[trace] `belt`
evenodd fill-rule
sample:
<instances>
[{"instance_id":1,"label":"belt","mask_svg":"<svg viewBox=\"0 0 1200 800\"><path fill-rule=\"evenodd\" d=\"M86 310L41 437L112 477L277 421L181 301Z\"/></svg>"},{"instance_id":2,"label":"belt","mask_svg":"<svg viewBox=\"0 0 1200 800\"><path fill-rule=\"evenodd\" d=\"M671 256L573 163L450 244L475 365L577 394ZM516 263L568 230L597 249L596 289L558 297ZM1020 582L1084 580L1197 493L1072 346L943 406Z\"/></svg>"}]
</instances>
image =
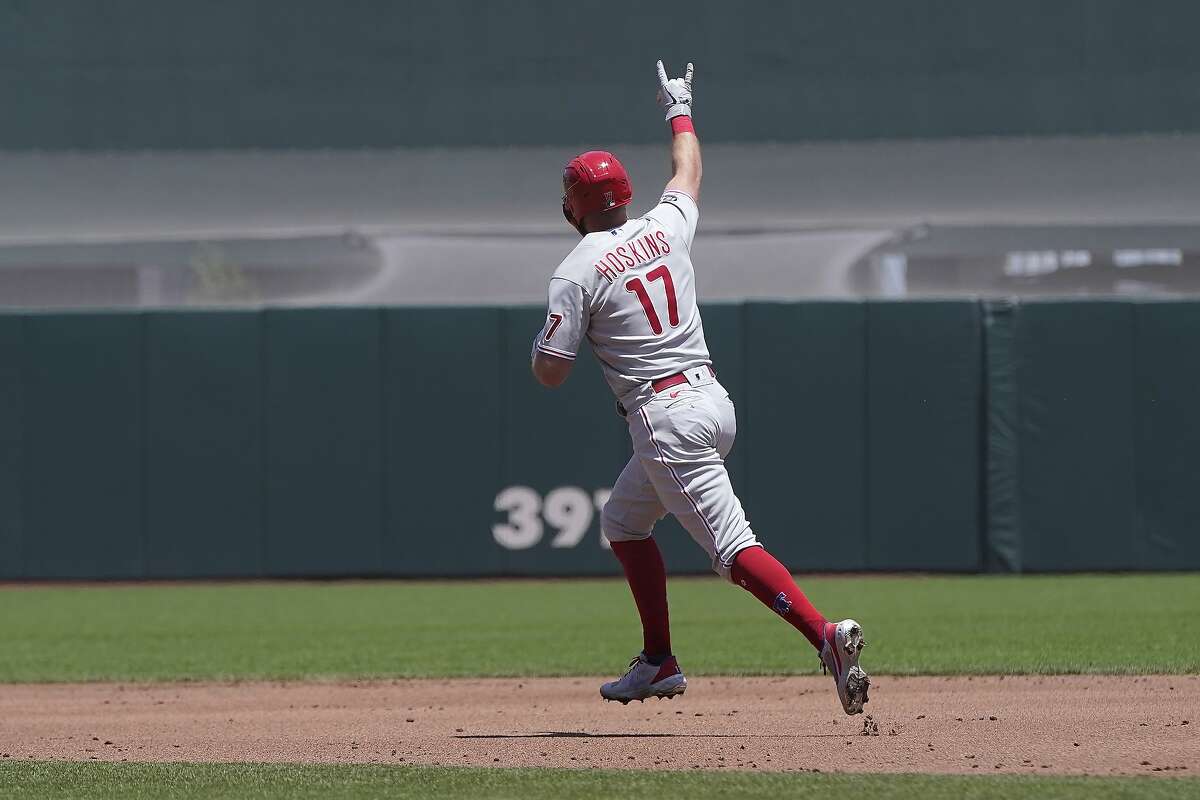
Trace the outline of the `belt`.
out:
<instances>
[{"instance_id":1,"label":"belt","mask_svg":"<svg viewBox=\"0 0 1200 800\"><path fill-rule=\"evenodd\" d=\"M672 375L652 382L652 388L655 394L677 385L688 382L686 377L683 372ZM710 365L707 368L711 376L715 378L715 372Z\"/></svg>"}]
</instances>

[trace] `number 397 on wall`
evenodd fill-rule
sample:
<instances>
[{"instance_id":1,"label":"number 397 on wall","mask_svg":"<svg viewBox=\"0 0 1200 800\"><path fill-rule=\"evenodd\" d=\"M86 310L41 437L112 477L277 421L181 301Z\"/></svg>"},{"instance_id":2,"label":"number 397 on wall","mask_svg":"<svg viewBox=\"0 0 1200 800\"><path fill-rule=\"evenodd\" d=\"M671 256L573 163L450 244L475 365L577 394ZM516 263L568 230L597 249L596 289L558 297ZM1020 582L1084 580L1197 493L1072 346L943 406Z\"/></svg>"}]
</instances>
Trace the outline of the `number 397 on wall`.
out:
<instances>
[{"instance_id":1,"label":"number 397 on wall","mask_svg":"<svg viewBox=\"0 0 1200 800\"><path fill-rule=\"evenodd\" d=\"M547 525L555 531L549 543L553 548L571 548L577 546L585 537L598 511L602 509L611 493L611 488L598 489L591 494L579 487L569 486L554 488L543 497L531 487L517 485L505 488L497 494L494 504L495 511L507 513L507 521L493 525L492 532L494 540L502 547L512 550L530 549L542 541ZM609 543L600 535L601 546L608 549Z\"/></svg>"}]
</instances>

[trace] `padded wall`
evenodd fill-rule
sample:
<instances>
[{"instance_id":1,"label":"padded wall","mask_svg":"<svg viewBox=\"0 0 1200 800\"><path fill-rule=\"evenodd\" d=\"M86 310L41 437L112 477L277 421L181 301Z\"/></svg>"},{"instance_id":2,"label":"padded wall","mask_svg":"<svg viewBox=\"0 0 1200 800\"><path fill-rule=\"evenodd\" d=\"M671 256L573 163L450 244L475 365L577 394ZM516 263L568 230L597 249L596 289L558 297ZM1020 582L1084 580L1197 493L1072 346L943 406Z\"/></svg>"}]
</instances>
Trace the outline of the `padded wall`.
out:
<instances>
[{"instance_id":1,"label":"padded wall","mask_svg":"<svg viewBox=\"0 0 1200 800\"><path fill-rule=\"evenodd\" d=\"M539 387L528 372L529 343L543 321L541 308L318 309L0 315L0 578L133 578L382 575L615 575L618 566L600 539L600 508L632 449L597 365L585 349L564 388ZM738 441L727 463L735 487L762 542L795 570L1026 571L1200 568L1199 376L1190 354L1200 351L1200 302L764 302L709 306L703 311L716 372L738 406ZM708 558L673 520L655 529L672 571L705 572Z\"/></svg>"}]
</instances>

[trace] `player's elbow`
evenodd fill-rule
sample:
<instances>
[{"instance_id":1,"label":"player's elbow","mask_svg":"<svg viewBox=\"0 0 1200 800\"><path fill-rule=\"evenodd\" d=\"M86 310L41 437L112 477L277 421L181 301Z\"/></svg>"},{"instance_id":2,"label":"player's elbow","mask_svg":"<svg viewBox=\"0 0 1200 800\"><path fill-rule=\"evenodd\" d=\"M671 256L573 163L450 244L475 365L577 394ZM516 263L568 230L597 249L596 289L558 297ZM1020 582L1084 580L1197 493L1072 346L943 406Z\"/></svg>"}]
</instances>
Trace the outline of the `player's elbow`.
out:
<instances>
[{"instance_id":1,"label":"player's elbow","mask_svg":"<svg viewBox=\"0 0 1200 800\"><path fill-rule=\"evenodd\" d=\"M689 174L697 181L701 178L703 170L702 158L698 150L689 154L688 158L685 160L684 167Z\"/></svg>"},{"instance_id":2,"label":"player's elbow","mask_svg":"<svg viewBox=\"0 0 1200 800\"><path fill-rule=\"evenodd\" d=\"M556 388L562 385L567 376L534 369L534 375L540 384L548 388Z\"/></svg>"},{"instance_id":3,"label":"player's elbow","mask_svg":"<svg viewBox=\"0 0 1200 800\"><path fill-rule=\"evenodd\" d=\"M698 190L702 180L703 174L703 167L698 152L693 162L689 165L688 178L694 187Z\"/></svg>"},{"instance_id":4,"label":"player's elbow","mask_svg":"<svg viewBox=\"0 0 1200 800\"><path fill-rule=\"evenodd\" d=\"M687 164L680 167L675 173L672 179L667 186L667 190L675 189L686 193L698 202L702 176L702 167L698 161L693 164Z\"/></svg>"},{"instance_id":5,"label":"player's elbow","mask_svg":"<svg viewBox=\"0 0 1200 800\"><path fill-rule=\"evenodd\" d=\"M535 371L535 376L542 385L548 388L557 388L563 384L567 377L565 373L560 374L552 372L541 372Z\"/></svg>"},{"instance_id":6,"label":"player's elbow","mask_svg":"<svg viewBox=\"0 0 1200 800\"><path fill-rule=\"evenodd\" d=\"M702 178L702 158L698 141L693 134L681 134L676 136L674 155L675 175L678 180L691 186L698 188Z\"/></svg>"},{"instance_id":7,"label":"player's elbow","mask_svg":"<svg viewBox=\"0 0 1200 800\"><path fill-rule=\"evenodd\" d=\"M535 358L531 367L535 378L544 386L551 388L556 388L562 385L567 379L572 364L569 360L544 355L539 353Z\"/></svg>"}]
</instances>

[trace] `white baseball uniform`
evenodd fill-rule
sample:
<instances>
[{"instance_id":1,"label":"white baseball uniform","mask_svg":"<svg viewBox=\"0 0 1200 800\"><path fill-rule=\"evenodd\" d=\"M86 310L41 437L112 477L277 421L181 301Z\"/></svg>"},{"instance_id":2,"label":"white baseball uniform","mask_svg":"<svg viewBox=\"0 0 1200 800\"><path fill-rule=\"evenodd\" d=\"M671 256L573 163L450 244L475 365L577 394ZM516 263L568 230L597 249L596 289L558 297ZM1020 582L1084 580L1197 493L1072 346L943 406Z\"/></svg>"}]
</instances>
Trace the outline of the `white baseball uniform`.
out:
<instances>
[{"instance_id":1,"label":"white baseball uniform","mask_svg":"<svg viewBox=\"0 0 1200 800\"><path fill-rule=\"evenodd\" d=\"M723 459L733 446L736 430L734 406L712 369L696 299L695 274L689 253L700 216L695 200L681 191L667 190L653 210L612 230L587 234L558 267L550 280L547 322L535 341L538 351L572 360L586 335L627 420L635 454L623 470L602 513L602 530L608 541L644 540L667 511L673 514L711 557L714 570L727 577L736 554L757 542L731 484ZM655 393L653 383L681 373L687 380Z\"/></svg>"}]
</instances>

